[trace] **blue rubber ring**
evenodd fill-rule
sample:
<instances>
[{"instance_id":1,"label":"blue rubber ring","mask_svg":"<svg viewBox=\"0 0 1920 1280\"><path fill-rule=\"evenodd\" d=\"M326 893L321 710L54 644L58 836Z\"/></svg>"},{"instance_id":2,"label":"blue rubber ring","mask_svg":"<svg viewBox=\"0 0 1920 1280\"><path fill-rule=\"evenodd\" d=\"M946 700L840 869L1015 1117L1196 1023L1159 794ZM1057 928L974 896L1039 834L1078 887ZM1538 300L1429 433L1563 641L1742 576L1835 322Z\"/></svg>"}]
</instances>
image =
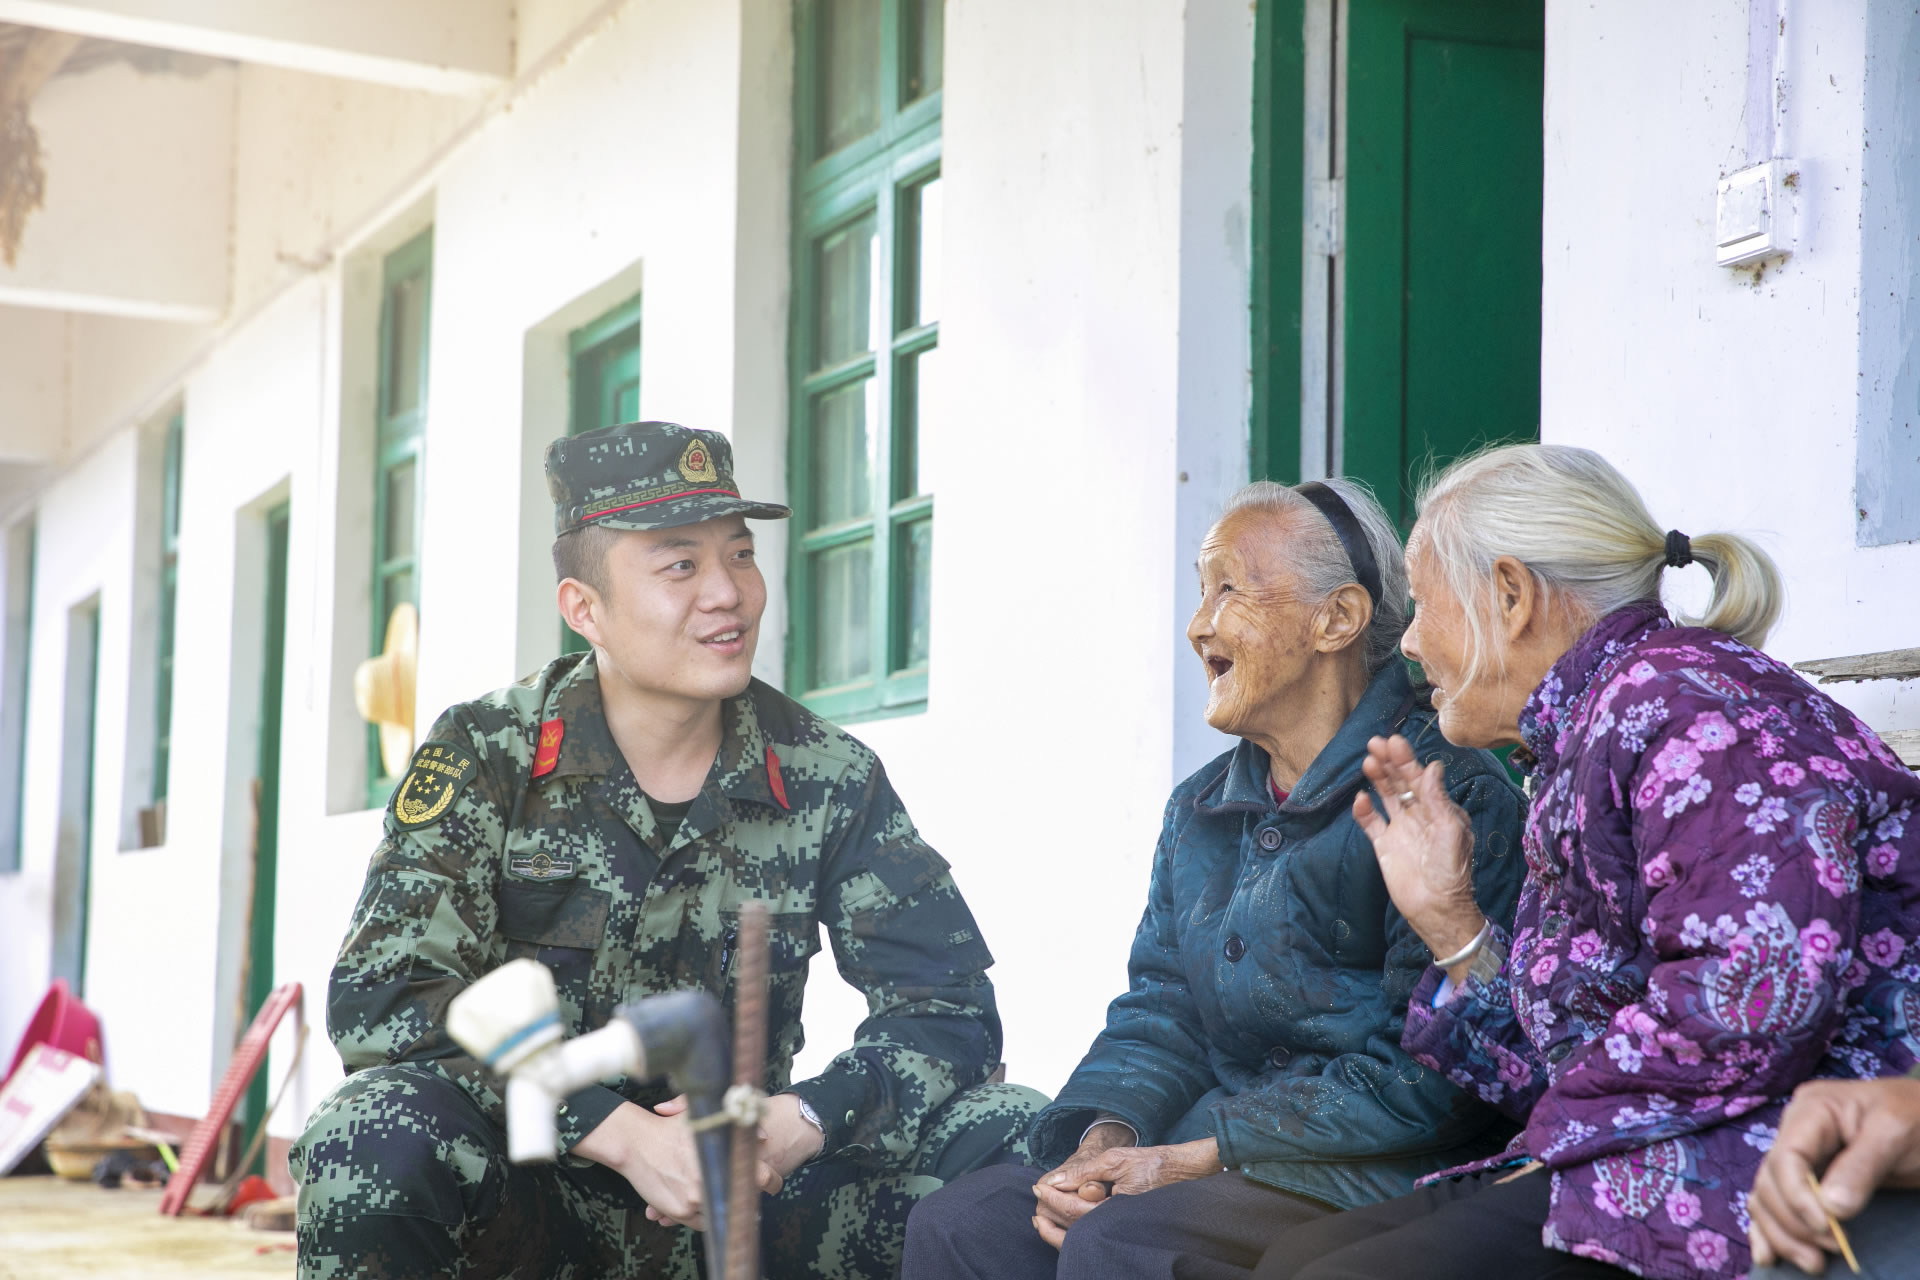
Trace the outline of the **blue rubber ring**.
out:
<instances>
[{"instance_id":1,"label":"blue rubber ring","mask_svg":"<svg viewBox=\"0 0 1920 1280\"><path fill-rule=\"evenodd\" d=\"M505 1056L522 1043L537 1033L558 1023L558 1012L553 1011L522 1028L499 1044L486 1060L489 1067L493 1067Z\"/></svg>"}]
</instances>

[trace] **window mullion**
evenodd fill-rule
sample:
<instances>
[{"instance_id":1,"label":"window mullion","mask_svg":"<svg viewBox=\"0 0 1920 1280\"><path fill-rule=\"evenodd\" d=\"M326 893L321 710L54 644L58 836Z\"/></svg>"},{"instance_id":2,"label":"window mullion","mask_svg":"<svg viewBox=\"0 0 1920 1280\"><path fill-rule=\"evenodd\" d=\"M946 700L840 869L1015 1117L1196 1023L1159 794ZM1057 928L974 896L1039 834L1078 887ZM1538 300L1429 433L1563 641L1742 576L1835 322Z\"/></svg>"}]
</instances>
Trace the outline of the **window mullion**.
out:
<instances>
[{"instance_id":1,"label":"window mullion","mask_svg":"<svg viewBox=\"0 0 1920 1280\"><path fill-rule=\"evenodd\" d=\"M891 355L892 337L898 327L900 312L898 189L889 177L876 193L877 257L871 291L879 312L872 341L876 352L874 406L880 420L873 424L871 437L875 453L869 476L874 530L871 546L869 625L872 678L877 689L891 673L895 627L892 604L893 527L890 512L892 508L895 364ZM897 95L886 100L889 112L897 98L898 40L888 36L888 17L883 17L883 58L891 67L883 80L883 92ZM897 3L885 4L886 14L897 14Z\"/></svg>"}]
</instances>

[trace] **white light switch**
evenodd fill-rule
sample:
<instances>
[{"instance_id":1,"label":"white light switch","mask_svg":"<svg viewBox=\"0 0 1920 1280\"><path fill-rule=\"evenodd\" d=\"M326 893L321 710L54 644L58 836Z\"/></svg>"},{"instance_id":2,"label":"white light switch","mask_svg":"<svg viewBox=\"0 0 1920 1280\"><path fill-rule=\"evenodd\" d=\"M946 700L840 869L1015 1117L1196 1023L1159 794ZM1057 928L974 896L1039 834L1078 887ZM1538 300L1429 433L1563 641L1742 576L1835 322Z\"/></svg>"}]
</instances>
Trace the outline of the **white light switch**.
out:
<instances>
[{"instance_id":1,"label":"white light switch","mask_svg":"<svg viewBox=\"0 0 1920 1280\"><path fill-rule=\"evenodd\" d=\"M1792 166L1788 160L1773 159L1726 176L1719 181L1716 211L1716 260L1720 266L1734 266L1793 252L1795 234L1794 213L1788 179Z\"/></svg>"}]
</instances>

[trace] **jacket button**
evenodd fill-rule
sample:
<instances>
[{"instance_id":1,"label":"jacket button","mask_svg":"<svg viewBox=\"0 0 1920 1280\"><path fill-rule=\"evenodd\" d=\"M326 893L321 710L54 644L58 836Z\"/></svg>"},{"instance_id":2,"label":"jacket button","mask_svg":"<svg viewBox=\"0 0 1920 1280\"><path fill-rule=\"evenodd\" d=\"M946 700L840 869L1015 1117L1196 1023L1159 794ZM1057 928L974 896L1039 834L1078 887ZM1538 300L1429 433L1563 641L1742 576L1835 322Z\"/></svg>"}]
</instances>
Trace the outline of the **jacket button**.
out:
<instances>
[{"instance_id":1,"label":"jacket button","mask_svg":"<svg viewBox=\"0 0 1920 1280\"><path fill-rule=\"evenodd\" d=\"M1546 1055L1550 1062L1557 1065L1566 1059L1572 1051L1573 1045L1570 1040L1562 1040L1551 1047Z\"/></svg>"},{"instance_id":2,"label":"jacket button","mask_svg":"<svg viewBox=\"0 0 1920 1280\"><path fill-rule=\"evenodd\" d=\"M1269 1060L1272 1066L1276 1068L1284 1068L1290 1060L1291 1054L1289 1050L1283 1046L1277 1046L1270 1051Z\"/></svg>"},{"instance_id":3,"label":"jacket button","mask_svg":"<svg viewBox=\"0 0 1920 1280\"><path fill-rule=\"evenodd\" d=\"M856 1113L850 1109L845 1115L845 1122L847 1126L853 1126L856 1122Z\"/></svg>"},{"instance_id":4,"label":"jacket button","mask_svg":"<svg viewBox=\"0 0 1920 1280\"><path fill-rule=\"evenodd\" d=\"M1557 938L1562 931L1565 923L1564 918L1559 916L1551 916L1542 924L1542 933L1549 938Z\"/></svg>"},{"instance_id":5,"label":"jacket button","mask_svg":"<svg viewBox=\"0 0 1920 1280\"><path fill-rule=\"evenodd\" d=\"M1246 953L1246 944L1237 934L1231 936L1226 940L1223 950L1225 957L1231 962L1238 962Z\"/></svg>"},{"instance_id":6,"label":"jacket button","mask_svg":"<svg viewBox=\"0 0 1920 1280\"><path fill-rule=\"evenodd\" d=\"M1281 843L1281 836L1275 828L1269 827L1259 831L1258 840L1260 848L1264 851L1271 852L1277 850Z\"/></svg>"}]
</instances>

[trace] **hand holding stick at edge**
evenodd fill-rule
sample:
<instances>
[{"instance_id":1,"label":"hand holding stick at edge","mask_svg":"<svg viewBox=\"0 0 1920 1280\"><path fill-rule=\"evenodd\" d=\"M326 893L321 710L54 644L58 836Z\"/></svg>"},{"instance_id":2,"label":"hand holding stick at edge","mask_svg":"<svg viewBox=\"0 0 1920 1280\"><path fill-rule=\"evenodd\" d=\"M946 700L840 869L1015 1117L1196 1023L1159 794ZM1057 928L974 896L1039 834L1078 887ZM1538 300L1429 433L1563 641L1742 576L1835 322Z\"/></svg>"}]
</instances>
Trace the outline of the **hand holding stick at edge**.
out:
<instances>
[{"instance_id":1,"label":"hand holding stick at edge","mask_svg":"<svg viewBox=\"0 0 1920 1280\"><path fill-rule=\"evenodd\" d=\"M1828 1252L1845 1255L1836 1226L1859 1215L1878 1188L1920 1188L1920 1079L1891 1078L1855 1081L1815 1080L1800 1085L1782 1118L1778 1134L1757 1175L1749 1199L1750 1243L1757 1266L1786 1261L1813 1275L1823 1272Z\"/></svg>"}]
</instances>

